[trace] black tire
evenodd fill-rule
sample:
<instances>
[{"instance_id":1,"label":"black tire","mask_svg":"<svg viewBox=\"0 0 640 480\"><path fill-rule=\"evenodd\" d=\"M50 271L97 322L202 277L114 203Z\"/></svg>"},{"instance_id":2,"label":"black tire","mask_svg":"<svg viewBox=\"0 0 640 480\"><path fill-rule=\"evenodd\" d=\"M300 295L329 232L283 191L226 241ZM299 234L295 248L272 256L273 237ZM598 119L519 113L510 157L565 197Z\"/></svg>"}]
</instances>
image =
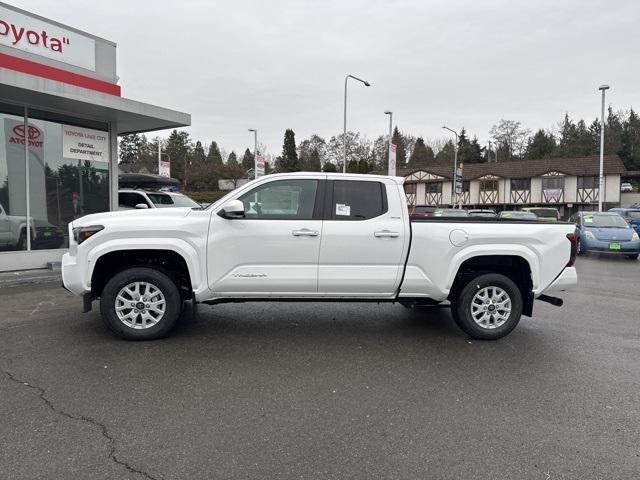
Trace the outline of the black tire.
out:
<instances>
[{"instance_id":1,"label":"black tire","mask_svg":"<svg viewBox=\"0 0 640 480\"><path fill-rule=\"evenodd\" d=\"M639 258L640 254L631 254L633 255L628 255L628 258L632 260L637 260Z\"/></svg>"},{"instance_id":2,"label":"black tire","mask_svg":"<svg viewBox=\"0 0 640 480\"><path fill-rule=\"evenodd\" d=\"M106 284L101 295L100 308L103 320L111 331L122 338L129 340L151 340L160 338L168 334L175 325L180 315L183 301L175 282L166 274L154 268L142 267L135 267L120 272L113 276ZM134 282L145 282L160 290L165 300L165 310L159 321L153 325L142 329L137 329L124 323L118 316L116 312L116 297L123 288Z\"/></svg>"},{"instance_id":3,"label":"black tire","mask_svg":"<svg viewBox=\"0 0 640 480\"><path fill-rule=\"evenodd\" d=\"M501 274L493 273L487 273L470 279L453 302L451 307L453 319L460 328L473 339L496 340L507 335L516 327L520 320L523 307L522 294L516 284L509 278ZM475 322L471 313L472 301L476 293L487 287L497 287L503 290L511 301L511 310L507 319L502 325L492 328L484 327Z\"/></svg>"}]
</instances>

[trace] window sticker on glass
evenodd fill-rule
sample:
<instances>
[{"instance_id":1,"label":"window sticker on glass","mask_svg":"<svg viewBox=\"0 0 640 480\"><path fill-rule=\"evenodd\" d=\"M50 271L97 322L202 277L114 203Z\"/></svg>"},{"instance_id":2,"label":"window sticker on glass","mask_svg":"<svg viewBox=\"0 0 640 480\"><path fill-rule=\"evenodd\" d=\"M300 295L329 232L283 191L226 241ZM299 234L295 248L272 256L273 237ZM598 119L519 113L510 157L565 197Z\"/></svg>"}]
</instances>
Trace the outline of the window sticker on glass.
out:
<instances>
[{"instance_id":1,"label":"window sticker on glass","mask_svg":"<svg viewBox=\"0 0 640 480\"><path fill-rule=\"evenodd\" d=\"M584 223L593 223L593 215L585 215L583 218Z\"/></svg>"},{"instance_id":2,"label":"window sticker on glass","mask_svg":"<svg viewBox=\"0 0 640 480\"><path fill-rule=\"evenodd\" d=\"M345 216L350 216L350 207L349 205L341 204L336 204L336 209L335 213L336 215Z\"/></svg>"}]
</instances>

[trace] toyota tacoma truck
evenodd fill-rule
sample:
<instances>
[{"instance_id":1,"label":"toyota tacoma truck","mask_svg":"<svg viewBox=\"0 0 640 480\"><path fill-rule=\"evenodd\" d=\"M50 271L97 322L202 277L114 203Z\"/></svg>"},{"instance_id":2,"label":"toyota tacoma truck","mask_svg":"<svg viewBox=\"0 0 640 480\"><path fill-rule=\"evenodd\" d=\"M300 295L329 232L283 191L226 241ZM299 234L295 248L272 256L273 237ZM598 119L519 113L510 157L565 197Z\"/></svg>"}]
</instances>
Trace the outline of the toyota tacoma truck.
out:
<instances>
[{"instance_id":1,"label":"toyota tacoma truck","mask_svg":"<svg viewBox=\"0 0 640 480\"><path fill-rule=\"evenodd\" d=\"M94 214L79 218L70 225L70 247L62 261L63 284L70 291L84 298L84 311L90 311L93 301L99 299L102 318L113 333L130 340L154 339L166 335L174 326L186 301L215 305L223 302L278 301L396 302L409 307L449 302L453 319L466 334L477 339L499 339L515 329L522 315L531 316L535 298L560 306L563 300L549 295L577 284L575 226L571 224L477 217L428 217L410 220L401 178L369 175L318 173L294 173L263 176L233 191L205 210L186 208L135 210Z\"/></svg>"}]
</instances>

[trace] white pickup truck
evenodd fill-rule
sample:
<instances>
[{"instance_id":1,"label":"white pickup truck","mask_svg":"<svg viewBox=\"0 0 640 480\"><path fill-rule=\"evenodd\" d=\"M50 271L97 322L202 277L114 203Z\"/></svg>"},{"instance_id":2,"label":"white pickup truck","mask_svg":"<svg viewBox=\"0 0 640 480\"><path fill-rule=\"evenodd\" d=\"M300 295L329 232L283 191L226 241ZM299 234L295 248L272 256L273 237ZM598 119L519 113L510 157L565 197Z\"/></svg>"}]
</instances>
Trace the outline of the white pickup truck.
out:
<instances>
[{"instance_id":1,"label":"white pickup truck","mask_svg":"<svg viewBox=\"0 0 640 480\"><path fill-rule=\"evenodd\" d=\"M102 316L109 329L122 337L135 340L152 339L168 334L176 322L186 299L207 304L254 301L324 301L397 302L409 307L450 301L453 318L462 330L475 339L497 339L509 333L518 323L522 314L531 316L535 298L560 306L563 301L548 294L577 284L575 226L571 224L475 217L433 217L410 221L401 178L384 176L320 173L271 174L243 185L204 210L185 208L122 211L84 216L70 224L70 247L62 262L63 283L68 290L84 297L84 311L89 311L93 300L99 298Z\"/></svg>"}]
</instances>

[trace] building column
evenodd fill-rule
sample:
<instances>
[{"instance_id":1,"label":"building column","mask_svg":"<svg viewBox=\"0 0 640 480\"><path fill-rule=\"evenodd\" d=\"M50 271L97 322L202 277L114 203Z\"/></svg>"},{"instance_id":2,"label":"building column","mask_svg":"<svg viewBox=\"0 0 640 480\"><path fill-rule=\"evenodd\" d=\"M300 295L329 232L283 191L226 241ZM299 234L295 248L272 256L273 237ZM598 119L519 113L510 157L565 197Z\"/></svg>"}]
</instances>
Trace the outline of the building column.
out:
<instances>
[{"instance_id":1,"label":"building column","mask_svg":"<svg viewBox=\"0 0 640 480\"><path fill-rule=\"evenodd\" d=\"M118 189L119 185L118 178L119 173L118 162L118 143L117 130L115 122L110 122L109 125L109 210L114 211L118 210Z\"/></svg>"}]
</instances>

